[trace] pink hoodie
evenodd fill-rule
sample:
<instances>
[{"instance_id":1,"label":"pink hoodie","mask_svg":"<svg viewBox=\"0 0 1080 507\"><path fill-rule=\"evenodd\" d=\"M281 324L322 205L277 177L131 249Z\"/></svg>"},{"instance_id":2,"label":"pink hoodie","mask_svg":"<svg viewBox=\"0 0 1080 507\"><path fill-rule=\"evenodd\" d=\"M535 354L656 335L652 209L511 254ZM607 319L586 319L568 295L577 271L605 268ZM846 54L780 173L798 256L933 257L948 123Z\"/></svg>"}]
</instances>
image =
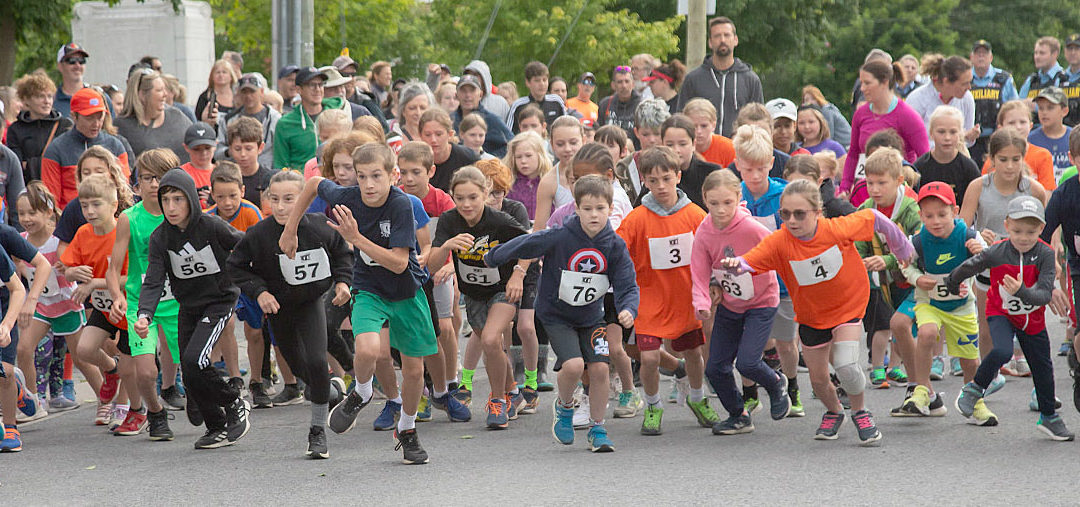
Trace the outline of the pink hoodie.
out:
<instances>
[{"instance_id":1,"label":"pink hoodie","mask_svg":"<svg viewBox=\"0 0 1080 507\"><path fill-rule=\"evenodd\" d=\"M709 291L710 278L715 278L725 290L721 303L731 312L742 313L752 308L775 307L779 304L779 287L775 273L771 271L754 275L747 273L735 276L726 273L720 266L720 261L727 257L739 256L749 251L771 232L766 227L751 217L750 212L741 206L727 227L722 230L717 230L710 216L706 216L696 231L691 256L691 270L693 285L693 305L696 310L709 310L711 306Z\"/></svg>"}]
</instances>

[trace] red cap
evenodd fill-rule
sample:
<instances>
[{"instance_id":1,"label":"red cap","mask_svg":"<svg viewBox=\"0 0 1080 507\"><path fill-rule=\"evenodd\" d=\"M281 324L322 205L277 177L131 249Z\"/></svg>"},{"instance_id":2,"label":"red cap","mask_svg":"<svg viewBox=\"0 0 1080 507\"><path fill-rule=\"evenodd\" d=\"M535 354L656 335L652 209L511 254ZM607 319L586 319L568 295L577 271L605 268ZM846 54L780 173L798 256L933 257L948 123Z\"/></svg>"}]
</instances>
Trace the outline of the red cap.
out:
<instances>
[{"instance_id":1,"label":"red cap","mask_svg":"<svg viewBox=\"0 0 1080 507\"><path fill-rule=\"evenodd\" d=\"M938 181L925 184L919 191L917 200L921 203L926 197L935 197L940 199L948 205L955 205L955 195L950 185Z\"/></svg>"},{"instance_id":2,"label":"red cap","mask_svg":"<svg viewBox=\"0 0 1080 507\"><path fill-rule=\"evenodd\" d=\"M83 88L78 91L72 96L70 106L70 111L84 116L97 113L106 110L105 102L101 95L95 90L91 88Z\"/></svg>"}]
</instances>

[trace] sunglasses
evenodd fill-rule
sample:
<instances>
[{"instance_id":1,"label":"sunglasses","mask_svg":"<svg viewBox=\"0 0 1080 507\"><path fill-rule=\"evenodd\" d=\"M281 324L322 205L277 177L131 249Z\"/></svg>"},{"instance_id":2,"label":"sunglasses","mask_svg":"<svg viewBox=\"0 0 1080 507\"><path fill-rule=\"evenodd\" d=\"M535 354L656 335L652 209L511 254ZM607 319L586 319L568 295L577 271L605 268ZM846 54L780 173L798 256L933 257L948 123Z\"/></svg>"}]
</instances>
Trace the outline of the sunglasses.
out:
<instances>
[{"instance_id":1,"label":"sunglasses","mask_svg":"<svg viewBox=\"0 0 1080 507\"><path fill-rule=\"evenodd\" d=\"M779 215L783 221L789 221L793 216L796 221L801 221L807 218L812 212L809 210L800 209L796 210L790 210L781 208L779 211Z\"/></svg>"},{"instance_id":2,"label":"sunglasses","mask_svg":"<svg viewBox=\"0 0 1080 507\"><path fill-rule=\"evenodd\" d=\"M627 73L631 72L631 67L629 66L616 66L615 68L615 72L618 73Z\"/></svg>"},{"instance_id":3,"label":"sunglasses","mask_svg":"<svg viewBox=\"0 0 1080 507\"><path fill-rule=\"evenodd\" d=\"M85 65L88 59L84 57L69 57L63 59L63 62L67 64L72 65L76 64Z\"/></svg>"}]
</instances>

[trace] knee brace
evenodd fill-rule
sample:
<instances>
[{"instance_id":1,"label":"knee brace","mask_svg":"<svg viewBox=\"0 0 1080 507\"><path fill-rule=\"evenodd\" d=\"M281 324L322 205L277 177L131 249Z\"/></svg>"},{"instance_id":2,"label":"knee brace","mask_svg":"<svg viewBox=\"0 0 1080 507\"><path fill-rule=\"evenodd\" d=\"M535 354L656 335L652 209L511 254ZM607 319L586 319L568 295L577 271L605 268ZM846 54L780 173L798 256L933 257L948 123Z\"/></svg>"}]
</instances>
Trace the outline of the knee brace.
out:
<instances>
[{"instance_id":1,"label":"knee brace","mask_svg":"<svg viewBox=\"0 0 1080 507\"><path fill-rule=\"evenodd\" d=\"M848 394L854 395L861 394L864 390L866 379L865 375L858 365L859 343L855 341L833 342L831 354L831 362L835 370L841 386Z\"/></svg>"}]
</instances>

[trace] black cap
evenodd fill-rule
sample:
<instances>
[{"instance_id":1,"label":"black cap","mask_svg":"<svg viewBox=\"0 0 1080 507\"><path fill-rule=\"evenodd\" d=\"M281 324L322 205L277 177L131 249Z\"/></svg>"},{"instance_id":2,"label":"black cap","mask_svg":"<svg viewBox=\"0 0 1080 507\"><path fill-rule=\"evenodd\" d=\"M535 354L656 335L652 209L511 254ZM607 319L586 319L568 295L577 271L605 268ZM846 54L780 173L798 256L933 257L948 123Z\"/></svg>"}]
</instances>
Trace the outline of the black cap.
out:
<instances>
[{"instance_id":1,"label":"black cap","mask_svg":"<svg viewBox=\"0 0 1080 507\"><path fill-rule=\"evenodd\" d=\"M992 46L986 39L980 39L974 43L972 47L972 52L978 49L983 48L989 51L992 51Z\"/></svg>"},{"instance_id":2,"label":"black cap","mask_svg":"<svg viewBox=\"0 0 1080 507\"><path fill-rule=\"evenodd\" d=\"M1080 46L1080 33L1074 33L1070 35L1065 39L1065 47L1074 46Z\"/></svg>"},{"instance_id":3,"label":"black cap","mask_svg":"<svg viewBox=\"0 0 1080 507\"><path fill-rule=\"evenodd\" d=\"M193 148L202 145L207 145L216 146L216 134L214 128L203 122L196 122L187 129L184 139L184 144L189 148Z\"/></svg>"},{"instance_id":4,"label":"black cap","mask_svg":"<svg viewBox=\"0 0 1080 507\"><path fill-rule=\"evenodd\" d=\"M280 69L278 75L278 79L281 79L291 74L295 73L299 71L299 67L296 65L286 65Z\"/></svg>"},{"instance_id":5,"label":"black cap","mask_svg":"<svg viewBox=\"0 0 1080 507\"><path fill-rule=\"evenodd\" d=\"M321 78L326 80L326 76L316 68L310 66L308 67L300 68L297 73L295 80L295 85L303 85L316 78Z\"/></svg>"}]
</instances>

